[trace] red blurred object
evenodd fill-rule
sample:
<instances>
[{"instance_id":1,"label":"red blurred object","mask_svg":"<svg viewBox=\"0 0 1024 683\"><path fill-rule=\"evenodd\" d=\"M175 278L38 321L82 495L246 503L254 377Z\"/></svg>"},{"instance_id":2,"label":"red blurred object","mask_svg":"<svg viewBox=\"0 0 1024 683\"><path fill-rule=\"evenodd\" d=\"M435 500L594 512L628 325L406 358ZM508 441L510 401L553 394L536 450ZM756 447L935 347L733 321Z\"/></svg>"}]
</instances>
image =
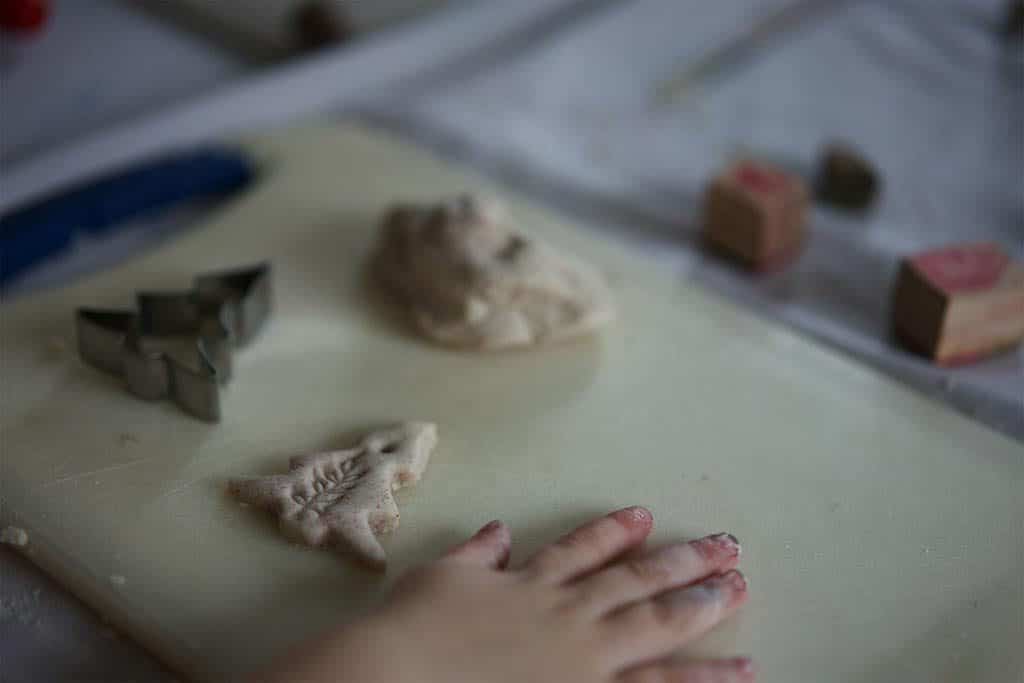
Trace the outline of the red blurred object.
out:
<instances>
[{"instance_id":1,"label":"red blurred object","mask_svg":"<svg viewBox=\"0 0 1024 683\"><path fill-rule=\"evenodd\" d=\"M34 32L42 28L45 24L50 14L50 5L49 0L0 0L0 28L11 31Z\"/></svg>"}]
</instances>

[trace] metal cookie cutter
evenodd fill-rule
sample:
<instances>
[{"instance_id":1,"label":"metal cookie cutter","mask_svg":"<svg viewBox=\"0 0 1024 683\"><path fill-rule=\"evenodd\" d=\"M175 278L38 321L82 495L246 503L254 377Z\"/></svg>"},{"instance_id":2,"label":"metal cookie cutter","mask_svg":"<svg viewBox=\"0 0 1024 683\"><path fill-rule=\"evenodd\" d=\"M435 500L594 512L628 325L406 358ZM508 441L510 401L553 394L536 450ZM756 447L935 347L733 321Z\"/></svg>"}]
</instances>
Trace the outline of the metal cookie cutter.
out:
<instances>
[{"instance_id":1,"label":"metal cookie cutter","mask_svg":"<svg viewBox=\"0 0 1024 683\"><path fill-rule=\"evenodd\" d=\"M231 350L246 344L256 336L269 316L271 308L270 264L263 264L198 276L191 291L137 294L138 312L81 308L76 313L76 330L79 354L85 362L103 371L124 377L129 391L143 399L156 400L168 397L187 413L205 421L216 422L220 419L220 386L231 378ZM191 335L196 337L197 367L190 367L162 352L143 350L143 336Z\"/></svg>"}]
</instances>

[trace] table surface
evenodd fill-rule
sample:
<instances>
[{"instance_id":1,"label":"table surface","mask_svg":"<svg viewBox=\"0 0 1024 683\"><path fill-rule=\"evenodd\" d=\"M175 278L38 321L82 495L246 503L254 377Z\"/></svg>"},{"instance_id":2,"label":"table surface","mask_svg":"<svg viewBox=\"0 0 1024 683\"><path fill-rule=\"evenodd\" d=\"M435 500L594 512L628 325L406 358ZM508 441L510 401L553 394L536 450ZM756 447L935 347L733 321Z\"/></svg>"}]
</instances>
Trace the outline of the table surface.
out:
<instances>
[{"instance_id":1,"label":"table surface","mask_svg":"<svg viewBox=\"0 0 1024 683\"><path fill-rule=\"evenodd\" d=\"M632 217L677 230L681 196L692 196L702 165L660 168L661 179L646 177L635 168L636 154L622 143L628 138L657 145L656 135L634 134L623 108L621 90L601 90L620 102L617 109L580 84L566 88L565 74L579 67L581 55L603 54L594 46L607 45L601 69L621 72L631 67L607 61L620 52L616 42L659 23L678 32L677 23L658 21L666 3L635 2L627 14L592 3L598 11L561 42L546 34L522 44L540 56L508 59L501 70L509 79L493 79L493 64L482 64L470 77L441 81L431 93L412 93L413 108L393 98L377 107L383 118L455 156L462 155L511 184L552 198L596 224L627 223ZM0 171L116 122L137 119L231 81L253 70L239 57L114 0L63 1L42 39L0 39L0 71L5 95L0 100ZM1019 52L1000 56L977 38L991 29L1002 3L989 0L977 3L945 2L935 16L955 19L944 23L920 14L927 3L908 2L892 7L864 1L839 25L840 45L856 44L858 60L869 51L880 67L920 84L925 93L952 86L958 104L940 118L946 132L956 129L957 116L987 108L1002 120L1009 153L1020 138L1021 90L998 90L994 79L977 79L969 68L1009 59L1009 73L1020 73ZM72 597L4 548L0 548L0 653L6 681L88 678L107 680L161 680L161 668L133 644L119 639ZM854 314L837 322L791 302L800 280L785 277L759 289L743 288L662 233L625 236L657 258L670 258L702 283L778 317L895 374L906 371L907 359L882 350L875 335L852 332L846 321L866 318L857 301L878 291L861 289L849 272L833 281ZM824 38L811 33L749 73L716 101L684 108L672 125L705 126L724 109L735 111L732 130L756 131L740 143L779 151L806 163L816 138L796 139L777 98L750 83L769 83ZM912 361L911 384L939 395L967 386L950 400L968 413L984 403L986 381L1012 396L1024 394L1020 355L1006 355L967 374L948 375ZM726 39L744 10L734 1L689 14L700 19L686 24L691 39L642 63L648 76L665 76L674 60ZM920 245L919 214L898 204L897 229L884 220L869 224L870 240L886 245L884 258L854 242L849 269L892 268L892 253ZM997 238L1019 254L1024 253L1024 207L1012 199L1002 203L1007 228ZM978 174L989 150L1001 147L997 129L977 160L967 135L948 152ZM687 154L719 160L735 149L739 136L708 135L713 151L689 148ZM815 78L825 78L845 55L825 50ZM1020 177L1020 155L998 156L1010 178ZM545 147L548 157L523 160L512 152L519 148ZM825 221L843 244L844 219L826 215ZM559 57L550 79L537 78L539 63ZM997 419L1024 421L1024 410L1011 404ZM973 237L971 229L944 224L945 237ZM924 209L928 216L942 215L932 191ZM948 187L942 168L930 162L926 171ZM877 325L877 312L872 309L860 331ZM571 129L582 120L580 139L569 146ZM663 184L671 173L687 179L685 183ZM777 2L745 3L761 12ZM929 62L939 53L959 64ZM870 142L872 153L884 152L884 143ZM61 88L38 88L47 81L61 82ZM501 127L504 136L480 136ZM653 131L666 124L655 117ZM512 93L495 99L493 90Z\"/></svg>"}]
</instances>

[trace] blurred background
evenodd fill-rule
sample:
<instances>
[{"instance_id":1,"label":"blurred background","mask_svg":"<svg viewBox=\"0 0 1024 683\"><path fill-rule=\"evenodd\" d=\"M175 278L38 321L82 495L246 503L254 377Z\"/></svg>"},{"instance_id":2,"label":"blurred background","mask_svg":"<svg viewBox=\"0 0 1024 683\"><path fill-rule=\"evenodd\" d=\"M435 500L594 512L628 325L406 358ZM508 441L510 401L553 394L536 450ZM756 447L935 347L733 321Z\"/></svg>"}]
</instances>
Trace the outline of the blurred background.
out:
<instances>
[{"instance_id":1,"label":"blurred background","mask_svg":"<svg viewBox=\"0 0 1024 683\"><path fill-rule=\"evenodd\" d=\"M983 243L1018 262L1024 257L1024 11L1021 3L995 0L481 0L0 0L0 212L7 213L84 181L176 148L314 117L355 117L387 128L457 159L678 271L679 277L791 326L1017 439L1024 439L1024 360L1018 346L949 369L894 341L893 293L904 261L922 253ZM13 557L0 556L0 661L35 680L56 680L69 671L87 671L92 680L159 680L161 669ZM753 272L703 248L705 191L713 179L737 159L754 159L803 182L812 195L800 257L768 272ZM59 284L169 238L187 221L178 214L135 221L123 234L53 254L4 284L5 299ZM869 194L847 203L824 190L826 151L837 147L871 181ZM1020 321L1020 308L1005 315Z\"/></svg>"}]
</instances>

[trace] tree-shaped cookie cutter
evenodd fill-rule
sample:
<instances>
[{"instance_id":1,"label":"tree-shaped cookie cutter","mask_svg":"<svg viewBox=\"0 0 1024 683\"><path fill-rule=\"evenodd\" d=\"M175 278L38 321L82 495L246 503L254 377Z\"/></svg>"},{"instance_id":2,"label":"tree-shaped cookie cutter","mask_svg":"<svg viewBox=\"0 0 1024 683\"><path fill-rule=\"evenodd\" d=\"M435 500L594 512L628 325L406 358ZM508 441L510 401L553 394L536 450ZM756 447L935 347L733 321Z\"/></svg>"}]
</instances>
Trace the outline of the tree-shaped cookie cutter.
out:
<instances>
[{"instance_id":1,"label":"tree-shaped cookie cutter","mask_svg":"<svg viewBox=\"0 0 1024 683\"><path fill-rule=\"evenodd\" d=\"M259 333L271 311L271 272L268 262L257 265L197 276L192 290L177 292L141 292L137 294L137 311L80 308L76 313L76 331L79 354L85 362L105 372L123 377L130 393L147 400L171 399L184 411L202 420L216 422L221 418L220 389L232 376L231 356L233 349L247 344ZM163 352L144 350L143 337L178 336L195 336L196 364L193 368Z\"/></svg>"}]
</instances>

